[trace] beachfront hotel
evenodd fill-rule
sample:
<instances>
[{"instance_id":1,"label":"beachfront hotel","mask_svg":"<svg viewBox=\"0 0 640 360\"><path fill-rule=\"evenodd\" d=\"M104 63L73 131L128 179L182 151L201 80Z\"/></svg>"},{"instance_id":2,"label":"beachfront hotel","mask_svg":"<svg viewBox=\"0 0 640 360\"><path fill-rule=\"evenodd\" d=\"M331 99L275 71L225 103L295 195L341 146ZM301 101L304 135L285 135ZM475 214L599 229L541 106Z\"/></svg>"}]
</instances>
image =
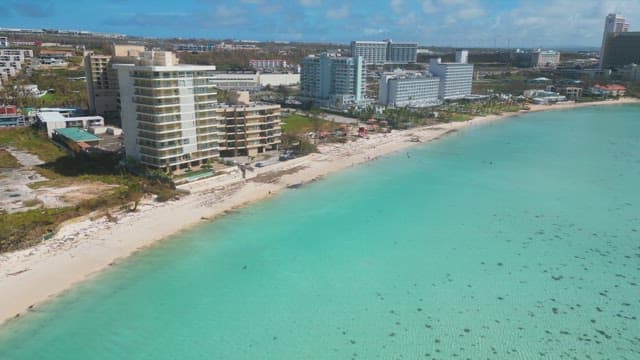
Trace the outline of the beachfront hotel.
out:
<instances>
[{"instance_id":1,"label":"beachfront hotel","mask_svg":"<svg viewBox=\"0 0 640 360\"><path fill-rule=\"evenodd\" d=\"M382 65L386 63L397 64L415 63L417 60L417 43L396 43L389 40L383 41L351 41L351 57L362 56L366 65Z\"/></svg>"},{"instance_id":2,"label":"beachfront hotel","mask_svg":"<svg viewBox=\"0 0 640 360\"><path fill-rule=\"evenodd\" d=\"M379 90L378 103L387 106L404 106L421 107L437 105L441 103L438 98L440 85L440 78L432 76L428 74L411 72L396 71L389 73L384 73L381 77L379 84Z\"/></svg>"},{"instance_id":3,"label":"beachfront hotel","mask_svg":"<svg viewBox=\"0 0 640 360\"><path fill-rule=\"evenodd\" d=\"M302 60L302 67L300 79L301 87L301 98L312 101L321 106L329 106L337 108L341 108L347 106L361 104L365 99L365 65L362 57L343 57L327 54L316 55L310 55Z\"/></svg>"},{"instance_id":4,"label":"beachfront hotel","mask_svg":"<svg viewBox=\"0 0 640 360\"><path fill-rule=\"evenodd\" d=\"M120 90L122 123L126 155L148 166L179 172L191 168L197 168L221 156L252 156L266 151L278 149L280 142L280 105L250 104L247 96L236 97L235 104L218 104L214 66L181 65L173 52L144 51L134 64L116 64Z\"/></svg>"},{"instance_id":5,"label":"beachfront hotel","mask_svg":"<svg viewBox=\"0 0 640 360\"><path fill-rule=\"evenodd\" d=\"M447 63L443 63L440 58L430 60L429 71L434 75L440 78L439 97L442 100L451 100L460 99L471 94L472 87L473 73L474 65L466 63L466 56L463 50L458 50L459 54L456 54L456 59L461 62Z\"/></svg>"}]
</instances>

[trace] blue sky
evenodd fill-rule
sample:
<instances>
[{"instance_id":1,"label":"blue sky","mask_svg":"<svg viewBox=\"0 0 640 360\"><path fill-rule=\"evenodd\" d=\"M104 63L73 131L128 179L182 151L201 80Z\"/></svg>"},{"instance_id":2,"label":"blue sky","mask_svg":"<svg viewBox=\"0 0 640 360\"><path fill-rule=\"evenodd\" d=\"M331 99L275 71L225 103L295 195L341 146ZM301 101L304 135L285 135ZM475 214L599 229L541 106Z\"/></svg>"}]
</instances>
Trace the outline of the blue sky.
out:
<instances>
[{"instance_id":1,"label":"blue sky","mask_svg":"<svg viewBox=\"0 0 640 360\"><path fill-rule=\"evenodd\" d=\"M615 11L625 15L630 22L632 30L640 30L640 0L429 0L291 0L287 1L259 0L33 0L0 0L0 13L4 15L0 27L25 28L52 28L84 30L145 36L224 39L315 41L347 42L353 39L361 40L391 38L397 41L415 41L422 45L442 45L476 47L502 46L523 47L600 46L605 15Z\"/></svg>"}]
</instances>

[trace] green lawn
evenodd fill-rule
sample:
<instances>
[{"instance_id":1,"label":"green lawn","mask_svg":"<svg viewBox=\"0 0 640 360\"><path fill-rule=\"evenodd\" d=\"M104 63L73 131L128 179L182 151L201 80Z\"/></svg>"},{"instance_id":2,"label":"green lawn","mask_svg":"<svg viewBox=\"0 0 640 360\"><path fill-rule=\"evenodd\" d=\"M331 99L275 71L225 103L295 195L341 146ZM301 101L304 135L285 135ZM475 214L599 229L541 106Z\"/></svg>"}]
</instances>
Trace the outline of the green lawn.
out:
<instances>
[{"instance_id":1,"label":"green lawn","mask_svg":"<svg viewBox=\"0 0 640 360\"><path fill-rule=\"evenodd\" d=\"M329 131L337 128L337 125L333 122L326 120L296 114L282 116L282 129L285 134L298 134L305 133L317 130Z\"/></svg>"},{"instance_id":2,"label":"green lawn","mask_svg":"<svg viewBox=\"0 0 640 360\"><path fill-rule=\"evenodd\" d=\"M37 155L45 164L37 166L33 169L45 177L46 181L31 184L30 187L35 188L44 186L59 187L69 186L75 183L89 181L117 185L117 187L100 194L95 198L83 201L75 206L53 209L38 209L9 214L3 213L0 217L0 253L30 246L40 241L43 235L55 229L63 221L98 210L106 210L123 206L128 206L137 201L146 193L158 194L158 201L165 201L173 198L178 194L168 184L150 180L130 174L118 168L119 156L111 154L89 156L72 156L61 150L49 140L43 132L30 128L13 128L0 131L0 146L8 146ZM12 163L7 153L0 152L0 164Z\"/></svg>"},{"instance_id":3,"label":"green lawn","mask_svg":"<svg viewBox=\"0 0 640 360\"><path fill-rule=\"evenodd\" d=\"M16 158L11 155L7 150L1 149L0 150L0 168L16 168L20 167L20 165Z\"/></svg>"},{"instance_id":4,"label":"green lawn","mask_svg":"<svg viewBox=\"0 0 640 360\"><path fill-rule=\"evenodd\" d=\"M53 144L47 137L45 133L26 126L25 128L13 128L0 130L0 146L11 146L16 149L26 151L38 156L42 160L46 162L51 162L63 157L66 153Z\"/></svg>"}]
</instances>

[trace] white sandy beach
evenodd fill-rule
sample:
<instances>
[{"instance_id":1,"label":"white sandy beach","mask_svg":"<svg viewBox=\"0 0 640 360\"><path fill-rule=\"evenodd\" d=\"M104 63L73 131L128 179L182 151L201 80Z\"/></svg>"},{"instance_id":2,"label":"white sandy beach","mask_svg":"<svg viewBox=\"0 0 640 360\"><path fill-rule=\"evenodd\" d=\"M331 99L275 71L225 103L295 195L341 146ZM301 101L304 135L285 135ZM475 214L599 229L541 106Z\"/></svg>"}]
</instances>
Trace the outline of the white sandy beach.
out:
<instances>
[{"instance_id":1,"label":"white sandy beach","mask_svg":"<svg viewBox=\"0 0 640 360\"><path fill-rule=\"evenodd\" d=\"M112 265L119 260L160 240L203 221L207 221L237 207L263 199L285 189L290 185L304 183L357 164L416 145L411 139L418 138L422 142L434 140L452 131L483 124L516 115L521 113L509 113L504 115L479 117L469 121L444 124L384 134L372 135L368 138L342 144L321 145L319 153L257 169L247 173L247 179L242 180L239 173L201 181L184 186L192 193L178 200L165 203L143 202L136 212L114 213L118 222L110 222L105 218L79 220L61 228L55 237L32 248L0 255L0 323L27 311L32 306L52 298L77 283L89 279L94 274ZM528 112L631 103L640 103L639 99L624 99L594 103L548 105L533 105Z\"/></svg>"}]
</instances>

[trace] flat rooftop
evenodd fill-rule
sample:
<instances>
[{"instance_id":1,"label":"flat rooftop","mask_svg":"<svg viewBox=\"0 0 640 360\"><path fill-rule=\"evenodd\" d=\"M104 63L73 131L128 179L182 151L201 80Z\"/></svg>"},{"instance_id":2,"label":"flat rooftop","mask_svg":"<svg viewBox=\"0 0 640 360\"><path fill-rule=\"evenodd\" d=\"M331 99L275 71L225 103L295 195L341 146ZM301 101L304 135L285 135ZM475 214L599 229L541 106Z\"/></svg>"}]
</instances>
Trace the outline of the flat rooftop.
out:
<instances>
[{"instance_id":1,"label":"flat rooftop","mask_svg":"<svg viewBox=\"0 0 640 360\"><path fill-rule=\"evenodd\" d=\"M98 137L81 129L75 128L59 128L54 130L57 133L75 142L98 141L102 140Z\"/></svg>"}]
</instances>

